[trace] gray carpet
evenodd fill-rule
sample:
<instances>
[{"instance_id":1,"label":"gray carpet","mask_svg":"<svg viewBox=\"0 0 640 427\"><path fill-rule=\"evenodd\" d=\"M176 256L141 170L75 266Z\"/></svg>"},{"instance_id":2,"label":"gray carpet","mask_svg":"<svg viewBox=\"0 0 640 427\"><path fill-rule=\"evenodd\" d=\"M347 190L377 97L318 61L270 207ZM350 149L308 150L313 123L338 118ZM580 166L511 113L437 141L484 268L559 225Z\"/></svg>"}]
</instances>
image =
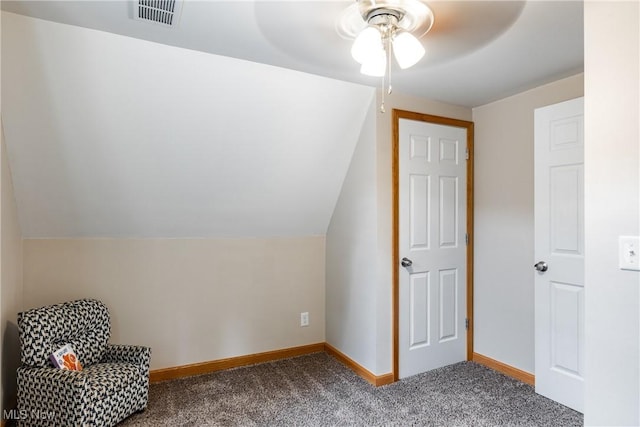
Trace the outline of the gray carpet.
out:
<instances>
[{"instance_id":1,"label":"gray carpet","mask_svg":"<svg viewBox=\"0 0 640 427\"><path fill-rule=\"evenodd\" d=\"M580 426L584 423L581 414L536 394L531 386L524 384L472 362L464 362L412 377L387 386L375 388L333 358L323 353L310 355L188 378L151 384L148 409L123 421L122 426L377 426L385 425L466 426Z\"/></svg>"}]
</instances>

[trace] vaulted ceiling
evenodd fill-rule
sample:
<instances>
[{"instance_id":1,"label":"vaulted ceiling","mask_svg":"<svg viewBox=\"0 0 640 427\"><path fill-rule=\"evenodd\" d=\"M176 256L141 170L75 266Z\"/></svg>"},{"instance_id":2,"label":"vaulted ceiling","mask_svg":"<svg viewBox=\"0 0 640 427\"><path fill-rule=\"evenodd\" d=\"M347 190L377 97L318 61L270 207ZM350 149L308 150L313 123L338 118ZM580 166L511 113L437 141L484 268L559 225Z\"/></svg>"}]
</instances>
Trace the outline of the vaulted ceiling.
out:
<instances>
[{"instance_id":1,"label":"vaulted ceiling","mask_svg":"<svg viewBox=\"0 0 640 427\"><path fill-rule=\"evenodd\" d=\"M366 114L373 106L378 79L361 76L349 53L350 42L337 36L334 20L350 2L186 1L178 27L169 29L131 19L131 3L114 1L2 2L2 118L22 230L25 237L194 237L287 236L325 233ZM427 59L414 68L393 74L395 90L468 107L479 105L576 72L582 69L582 4L578 2L473 2L432 2L436 23L426 38Z\"/></svg>"}]
</instances>

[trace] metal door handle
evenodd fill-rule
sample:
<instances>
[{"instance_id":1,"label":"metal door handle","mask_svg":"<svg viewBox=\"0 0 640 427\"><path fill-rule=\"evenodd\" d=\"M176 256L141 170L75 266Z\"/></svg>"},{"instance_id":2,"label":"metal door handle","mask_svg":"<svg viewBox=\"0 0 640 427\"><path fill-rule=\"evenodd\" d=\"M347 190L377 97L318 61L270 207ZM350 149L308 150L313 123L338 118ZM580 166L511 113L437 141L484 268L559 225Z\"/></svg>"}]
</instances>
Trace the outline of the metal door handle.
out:
<instances>
[{"instance_id":1,"label":"metal door handle","mask_svg":"<svg viewBox=\"0 0 640 427\"><path fill-rule=\"evenodd\" d=\"M534 265L534 268L539 272L545 272L548 270L548 266L546 262L544 261L540 261Z\"/></svg>"},{"instance_id":2,"label":"metal door handle","mask_svg":"<svg viewBox=\"0 0 640 427\"><path fill-rule=\"evenodd\" d=\"M404 267L408 267L412 266L412 261L409 259L405 257L401 259L401 265Z\"/></svg>"}]
</instances>

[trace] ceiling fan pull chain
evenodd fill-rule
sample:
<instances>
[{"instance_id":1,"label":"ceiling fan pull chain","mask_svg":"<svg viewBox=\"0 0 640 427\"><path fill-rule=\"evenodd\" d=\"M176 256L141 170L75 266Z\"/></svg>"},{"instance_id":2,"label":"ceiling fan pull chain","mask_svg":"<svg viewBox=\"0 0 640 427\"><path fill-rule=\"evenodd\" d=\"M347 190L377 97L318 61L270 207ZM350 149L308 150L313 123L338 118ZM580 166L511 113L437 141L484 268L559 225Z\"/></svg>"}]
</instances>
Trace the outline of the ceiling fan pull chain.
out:
<instances>
[{"instance_id":1,"label":"ceiling fan pull chain","mask_svg":"<svg viewBox=\"0 0 640 427\"><path fill-rule=\"evenodd\" d=\"M391 57L392 43L393 31L392 33L391 31L387 37L387 54L388 76L388 92L389 96L392 92L391 77Z\"/></svg>"},{"instance_id":2,"label":"ceiling fan pull chain","mask_svg":"<svg viewBox=\"0 0 640 427\"><path fill-rule=\"evenodd\" d=\"M382 100L380 110L381 113L385 113L385 77L387 78L388 86L386 90L387 94L392 94L391 77L391 51L392 47L391 42L391 34L388 29L381 32L382 36L382 41L383 47L385 51L386 57L386 61L388 69L387 73L383 74L382 79L382 84L381 88L382 96Z\"/></svg>"},{"instance_id":3,"label":"ceiling fan pull chain","mask_svg":"<svg viewBox=\"0 0 640 427\"><path fill-rule=\"evenodd\" d=\"M382 82L381 87L382 98L381 100L380 113L384 113L386 112L385 107L385 77L383 74L381 81Z\"/></svg>"}]
</instances>

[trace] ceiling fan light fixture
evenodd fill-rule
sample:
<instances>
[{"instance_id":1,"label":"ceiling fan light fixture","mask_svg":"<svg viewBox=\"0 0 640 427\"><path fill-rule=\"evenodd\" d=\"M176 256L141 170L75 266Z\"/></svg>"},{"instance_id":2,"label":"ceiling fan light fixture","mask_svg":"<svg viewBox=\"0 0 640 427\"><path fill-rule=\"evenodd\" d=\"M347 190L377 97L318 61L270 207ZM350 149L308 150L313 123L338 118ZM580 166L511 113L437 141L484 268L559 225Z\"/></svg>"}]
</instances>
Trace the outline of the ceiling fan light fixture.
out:
<instances>
[{"instance_id":1,"label":"ceiling fan light fixture","mask_svg":"<svg viewBox=\"0 0 640 427\"><path fill-rule=\"evenodd\" d=\"M365 75L376 77L382 77L385 75L387 66L387 56L385 51L381 43L378 48L369 52L370 54L366 60L361 64L360 72Z\"/></svg>"},{"instance_id":2,"label":"ceiling fan light fixture","mask_svg":"<svg viewBox=\"0 0 640 427\"><path fill-rule=\"evenodd\" d=\"M391 77L391 59L392 53L401 69L406 69L416 64L425 54L424 45L417 39L428 32L432 27L434 19L431 9L426 5L425 0L358 0L343 12L336 26L338 33L345 38L355 39L351 49L351 54L356 61L361 64L360 73L371 76L382 77L383 92L380 111L384 113L384 83L388 80L388 94L392 94Z\"/></svg>"},{"instance_id":3,"label":"ceiling fan light fixture","mask_svg":"<svg viewBox=\"0 0 640 427\"><path fill-rule=\"evenodd\" d=\"M410 33L406 32L399 32L394 38L392 43L394 56L401 69L406 69L416 64L425 54L425 49L418 39Z\"/></svg>"},{"instance_id":4,"label":"ceiling fan light fixture","mask_svg":"<svg viewBox=\"0 0 640 427\"><path fill-rule=\"evenodd\" d=\"M358 34L351 48L351 55L358 63L363 64L377 55L377 50L383 49L380 33L376 27L368 26Z\"/></svg>"},{"instance_id":5,"label":"ceiling fan light fixture","mask_svg":"<svg viewBox=\"0 0 640 427\"><path fill-rule=\"evenodd\" d=\"M351 51L352 56L358 63L363 64L367 63L366 69L371 69L368 63L377 63L371 56L379 56L378 51L381 44L389 56L392 50L400 68L405 69L415 65L425 54L425 50L421 43L418 39L428 32L433 24L433 13L423 0L357 0L343 12L336 27L340 35L346 38L355 38ZM389 57L387 63L387 69L390 73L389 63Z\"/></svg>"}]
</instances>

